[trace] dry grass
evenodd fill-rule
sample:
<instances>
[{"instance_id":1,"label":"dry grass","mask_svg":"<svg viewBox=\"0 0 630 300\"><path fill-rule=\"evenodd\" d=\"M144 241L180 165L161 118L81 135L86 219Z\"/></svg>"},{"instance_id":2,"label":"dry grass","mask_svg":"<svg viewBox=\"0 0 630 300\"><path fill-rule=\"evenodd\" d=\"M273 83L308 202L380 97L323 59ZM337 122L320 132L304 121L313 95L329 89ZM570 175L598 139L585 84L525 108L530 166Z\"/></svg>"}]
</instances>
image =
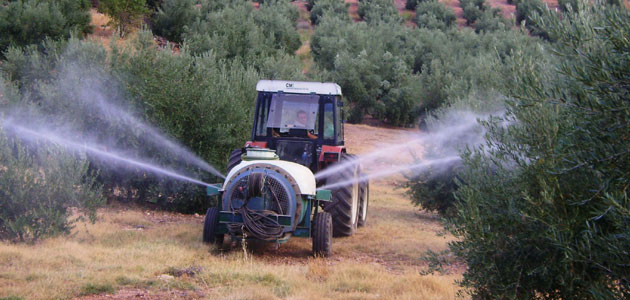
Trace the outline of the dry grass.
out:
<instances>
[{"instance_id":1,"label":"dry grass","mask_svg":"<svg viewBox=\"0 0 630 300\"><path fill-rule=\"evenodd\" d=\"M159 293L177 289L190 298L201 297L231 299L275 299L279 298L308 299L330 298L335 299L453 299L456 291L452 282L457 276L450 275L420 276L421 267L417 257L422 247L442 249L443 241L434 237L428 232L413 232L403 224L404 219L396 224L383 224L391 215L375 216L372 223L354 237L335 240L335 255L332 259L310 258L310 241L295 238L278 250L267 247L257 247L256 252L249 260L245 260L239 246L222 253L201 243L201 218L184 218L172 223L158 223L139 210L119 211L109 209L101 213L102 220L93 225L87 224L79 226L73 237L49 239L36 245L22 245L0 244L0 297L19 296L30 299L68 298L94 293L130 289L145 289ZM164 277L174 269L186 269L193 267L200 270L199 274L174 278ZM374 215L382 209L376 201ZM396 235L388 235L380 230L392 230ZM412 233L410 237L402 237L406 233Z\"/></svg>"},{"instance_id":2,"label":"dry grass","mask_svg":"<svg viewBox=\"0 0 630 300\"><path fill-rule=\"evenodd\" d=\"M404 191L391 187L391 180L372 184L369 222L352 237L335 239L333 245L333 257L326 259L310 257L311 244L309 239L294 238L279 248L267 245L249 245L253 252L246 260L239 245L222 251L200 243L203 217L111 207L100 211L100 220L95 224L78 224L71 237L52 238L33 245L0 243L0 297L18 296L27 299L73 298L82 296L87 299L105 299L94 294L104 293L116 299L130 299L142 294L148 299L172 298L189 299L207 298L216 299L454 299L457 288L453 281L460 278L460 270L450 274L420 275L426 266L419 258L424 250L444 250L451 237L439 235L442 226L435 216L418 212L404 195ZM357 127L349 126L348 133L374 137L393 136L401 130L381 129L362 125ZM370 138L354 147L361 150L369 149ZM185 273L172 270L196 270L189 274L177 277L171 275Z\"/></svg>"}]
</instances>

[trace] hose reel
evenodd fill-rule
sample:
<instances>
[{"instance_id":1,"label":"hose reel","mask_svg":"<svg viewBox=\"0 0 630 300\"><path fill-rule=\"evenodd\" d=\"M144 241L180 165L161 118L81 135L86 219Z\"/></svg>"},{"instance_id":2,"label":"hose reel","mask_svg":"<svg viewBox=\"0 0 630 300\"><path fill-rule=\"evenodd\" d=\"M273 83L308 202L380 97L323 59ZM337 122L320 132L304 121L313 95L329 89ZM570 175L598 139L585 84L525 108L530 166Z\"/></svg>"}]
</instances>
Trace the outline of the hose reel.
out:
<instances>
[{"instance_id":1,"label":"hose reel","mask_svg":"<svg viewBox=\"0 0 630 300\"><path fill-rule=\"evenodd\" d=\"M268 176L268 173L264 171L252 171L241 179L235 182L231 190L229 202L230 207L233 212L241 214L243 220L243 224L229 224L228 229L232 234L241 233L247 229L247 235L263 240L276 240L280 238L284 235L284 226L278 223L276 216L280 215L284 215L289 211L290 202L292 197L288 194L289 191L273 176ZM251 201L258 202L250 204Z\"/></svg>"}]
</instances>

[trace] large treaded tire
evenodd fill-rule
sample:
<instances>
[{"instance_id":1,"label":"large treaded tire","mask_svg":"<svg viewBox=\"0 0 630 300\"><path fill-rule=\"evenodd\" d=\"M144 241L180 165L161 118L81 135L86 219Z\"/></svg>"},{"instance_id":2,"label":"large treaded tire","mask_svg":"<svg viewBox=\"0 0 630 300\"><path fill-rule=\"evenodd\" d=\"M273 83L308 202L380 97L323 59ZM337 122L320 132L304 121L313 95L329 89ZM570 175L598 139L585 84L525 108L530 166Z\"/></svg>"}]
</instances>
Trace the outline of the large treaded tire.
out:
<instances>
[{"instance_id":1,"label":"large treaded tire","mask_svg":"<svg viewBox=\"0 0 630 300\"><path fill-rule=\"evenodd\" d=\"M332 201L323 208L332 215L333 226L333 235L336 237L351 236L356 230L358 223L359 199L359 184L356 180L354 183L338 187L332 189ZM349 181L352 179L358 179L358 166L350 163L348 167L328 177L326 181L326 185ZM353 156L343 153L341 157L340 164L347 163Z\"/></svg>"},{"instance_id":2,"label":"large treaded tire","mask_svg":"<svg viewBox=\"0 0 630 300\"><path fill-rule=\"evenodd\" d=\"M320 212L315 215L313 220L312 239L312 243L313 255L317 256L328 257L332 254L332 233L333 229L332 218L330 213L324 212Z\"/></svg>"},{"instance_id":3,"label":"large treaded tire","mask_svg":"<svg viewBox=\"0 0 630 300\"><path fill-rule=\"evenodd\" d=\"M226 175L229 173L232 168L239 164L242 160L241 155L242 157L243 152L242 148L237 149L233 150L229 158L227 166Z\"/></svg>"},{"instance_id":4,"label":"large treaded tire","mask_svg":"<svg viewBox=\"0 0 630 300\"><path fill-rule=\"evenodd\" d=\"M219 211L217 207L212 207L207 210L205 217L203 231L203 243L214 244L220 247L223 244L224 236L223 234L215 234L218 222Z\"/></svg>"},{"instance_id":5,"label":"large treaded tire","mask_svg":"<svg viewBox=\"0 0 630 300\"><path fill-rule=\"evenodd\" d=\"M360 186L360 192L359 190L360 198L359 212L358 221L358 226L361 227L365 225L367 221L368 212L369 204L369 181L367 180L363 180L365 181L361 181Z\"/></svg>"}]
</instances>

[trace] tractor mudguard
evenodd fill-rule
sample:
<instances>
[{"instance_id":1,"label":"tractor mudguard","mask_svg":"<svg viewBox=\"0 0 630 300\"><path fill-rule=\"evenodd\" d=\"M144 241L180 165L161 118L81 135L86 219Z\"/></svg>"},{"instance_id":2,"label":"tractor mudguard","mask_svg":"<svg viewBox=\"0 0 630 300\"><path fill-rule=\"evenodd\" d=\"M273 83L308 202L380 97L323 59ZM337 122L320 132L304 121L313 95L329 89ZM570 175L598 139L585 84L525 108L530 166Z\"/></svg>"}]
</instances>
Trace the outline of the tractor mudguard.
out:
<instances>
[{"instance_id":1,"label":"tractor mudguard","mask_svg":"<svg viewBox=\"0 0 630 300\"><path fill-rule=\"evenodd\" d=\"M322 149L320 155L318 159L319 162L333 163L339 161L341 157L341 153L343 152L345 147L344 146L340 146L322 145Z\"/></svg>"}]
</instances>

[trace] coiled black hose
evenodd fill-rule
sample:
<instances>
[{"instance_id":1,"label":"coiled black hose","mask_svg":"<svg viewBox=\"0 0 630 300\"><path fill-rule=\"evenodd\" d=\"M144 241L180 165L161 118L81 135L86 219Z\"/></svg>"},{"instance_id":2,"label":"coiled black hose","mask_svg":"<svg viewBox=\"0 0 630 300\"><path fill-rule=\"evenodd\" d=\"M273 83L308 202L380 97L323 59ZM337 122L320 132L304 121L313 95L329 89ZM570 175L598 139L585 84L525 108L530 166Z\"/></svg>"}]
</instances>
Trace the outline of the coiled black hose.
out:
<instances>
[{"instance_id":1,"label":"coiled black hose","mask_svg":"<svg viewBox=\"0 0 630 300\"><path fill-rule=\"evenodd\" d=\"M264 173L251 173L248 177L248 185L247 198L242 206L234 210L234 213L240 213L243 220L243 226L239 224L228 224L228 229L232 234L243 230L244 227L250 235L258 239L268 241L276 240L283 236L284 230L283 226L279 224L276 217L278 213L268 210L258 211L250 209L246 206L251 198L262 196L264 192L266 177Z\"/></svg>"}]
</instances>

